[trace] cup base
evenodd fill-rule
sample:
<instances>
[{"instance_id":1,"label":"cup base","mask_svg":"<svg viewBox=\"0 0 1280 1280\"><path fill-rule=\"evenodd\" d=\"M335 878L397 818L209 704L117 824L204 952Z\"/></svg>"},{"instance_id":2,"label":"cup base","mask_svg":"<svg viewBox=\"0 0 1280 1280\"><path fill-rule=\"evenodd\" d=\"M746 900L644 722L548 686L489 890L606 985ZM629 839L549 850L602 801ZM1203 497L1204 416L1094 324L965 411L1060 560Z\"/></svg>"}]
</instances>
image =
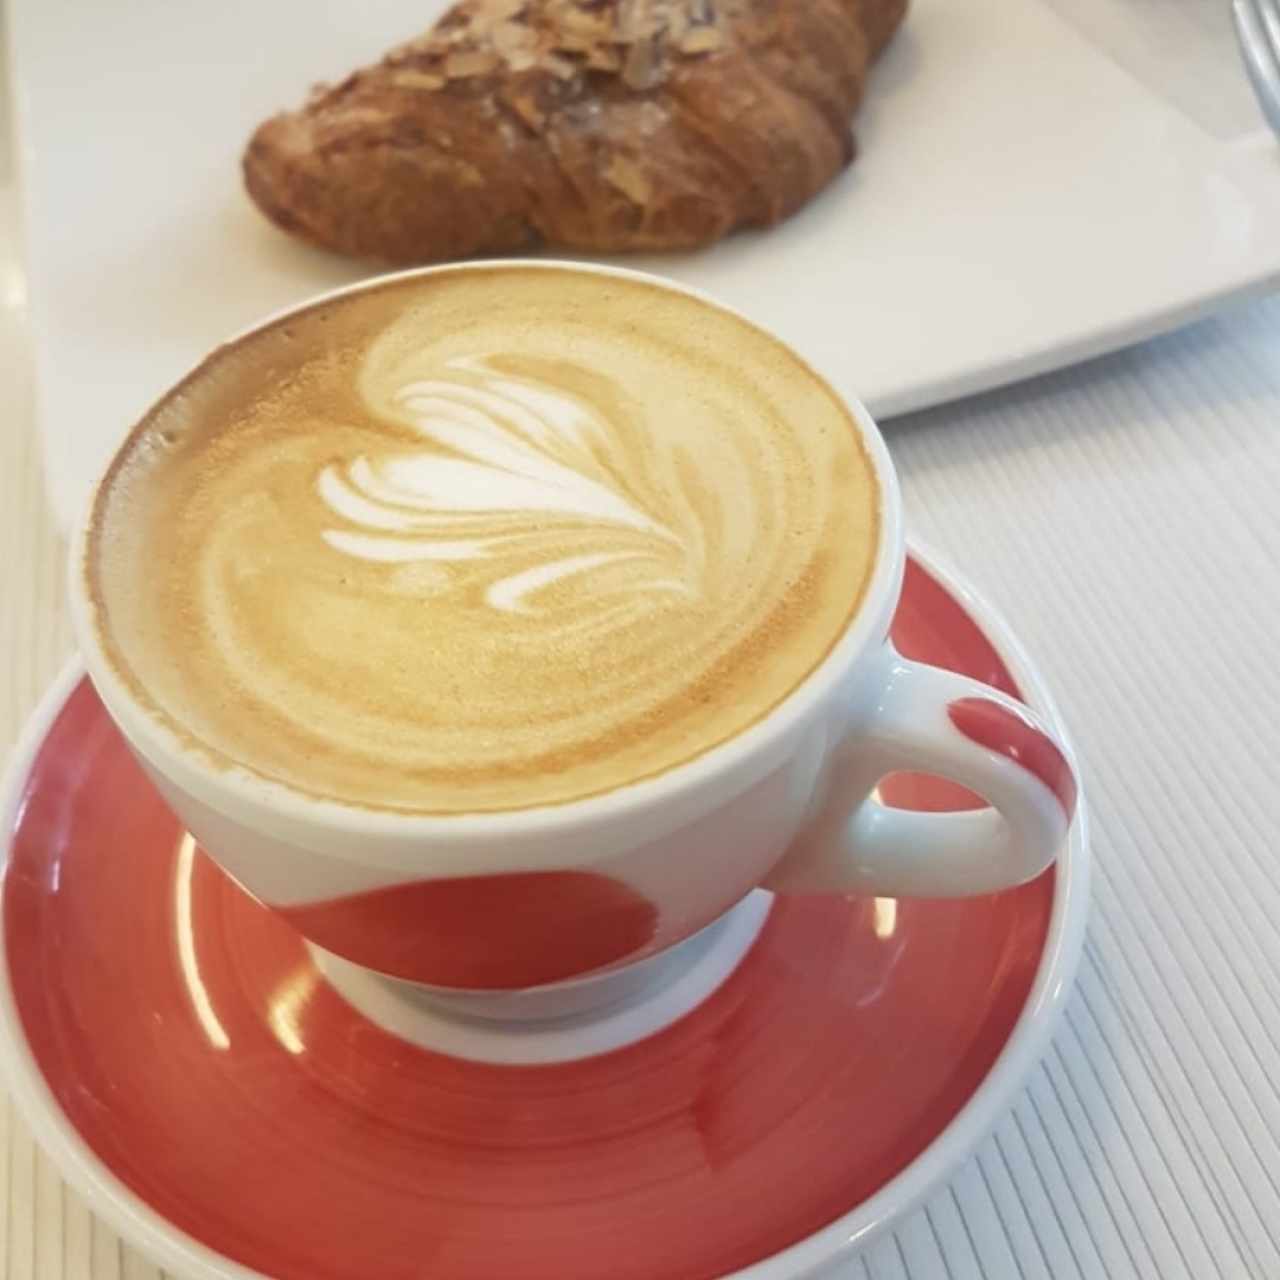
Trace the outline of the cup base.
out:
<instances>
[{"instance_id":1,"label":"cup base","mask_svg":"<svg viewBox=\"0 0 1280 1280\"><path fill-rule=\"evenodd\" d=\"M418 1047L464 1059L499 1064L533 1064L569 1061L610 1052L645 1038L669 1026L702 1003L730 976L754 943L770 911L773 895L757 889L705 929L657 956L597 976L516 992L445 992L379 974L308 943L316 967L338 993L371 1022Z\"/></svg>"}]
</instances>

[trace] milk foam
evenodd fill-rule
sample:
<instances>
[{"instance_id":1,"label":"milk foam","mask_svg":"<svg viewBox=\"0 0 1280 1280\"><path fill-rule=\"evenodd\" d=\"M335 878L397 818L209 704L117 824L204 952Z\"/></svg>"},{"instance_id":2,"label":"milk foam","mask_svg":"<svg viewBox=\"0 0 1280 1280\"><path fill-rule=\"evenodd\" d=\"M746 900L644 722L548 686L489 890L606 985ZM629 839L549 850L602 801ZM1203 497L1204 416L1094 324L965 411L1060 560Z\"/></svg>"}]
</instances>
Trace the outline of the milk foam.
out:
<instances>
[{"instance_id":1,"label":"milk foam","mask_svg":"<svg viewBox=\"0 0 1280 1280\"><path fill-rule=\"evenodd\" d=\"M676 534L618 492L600 454L622 468L628 461L599 411L552 386L510 379L491 369L483 358L461 357L448 363L449 379L413 381L389 395L430 448L379 459L362 454L343 467L330 463L317 478L317 493L344 523L322 533L329 546L355 558L380 563L488 561L485 604L509 612L533 612L543 588L572 577L576 594L559 608L585 608L598 591L595 570L629 563L634 592L696 592L696 575L668 576L663 571L675 545L690 568L690 551ZM638 534L638 548L604 551L594 549L602 526ZM536 517L541 527L569 526L529 548L525 535ZM513 562L534 561L512 572Z\"/></svg>"},{"instance_id":2,"label":"milk foam","mask_svg":"<svg viewBox=\"0 0 1280 1280\"><path fill-rule=\"evenodd\" d=\"M765 714L821 661L855 612L871 573L879 530L878 489L856 428L836 397L770 337L710 306L639 282L532 269L498 268L384 286L314 309L215 355L133 433L99 493L86 568L108 650L139 696L204 754L346 803L445 814L565 802L661 772L718 744Z\"/></svg>"}]
</instances>

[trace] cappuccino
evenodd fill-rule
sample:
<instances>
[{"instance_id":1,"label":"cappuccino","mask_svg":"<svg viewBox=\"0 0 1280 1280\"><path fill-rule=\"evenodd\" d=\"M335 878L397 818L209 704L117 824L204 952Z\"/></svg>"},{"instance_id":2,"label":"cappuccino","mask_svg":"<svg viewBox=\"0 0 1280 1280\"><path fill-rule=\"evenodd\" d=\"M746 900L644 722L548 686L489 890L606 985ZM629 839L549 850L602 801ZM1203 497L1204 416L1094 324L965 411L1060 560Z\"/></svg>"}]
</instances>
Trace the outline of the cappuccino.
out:
<instances>
[{"instance_id":1,"label":"cappuccino","mask_svg":"<svg viewBox=\"0 0 1280 1280\"><path fill-rule=\"evenodd\" d=\"M216 766L249 770L307 794L367 808L449 815L570 802L664 772L736 736L782 701L827 655L858 609L877 558L881 502L874 468L848 407L784 346L731 312L642 280L552 267L497 265L398 279L316 304L218 350L150 412L129 436L103 481L91 512L85 571L99 637L111 664L151 713Z\"/></svg>"}]
</instances>

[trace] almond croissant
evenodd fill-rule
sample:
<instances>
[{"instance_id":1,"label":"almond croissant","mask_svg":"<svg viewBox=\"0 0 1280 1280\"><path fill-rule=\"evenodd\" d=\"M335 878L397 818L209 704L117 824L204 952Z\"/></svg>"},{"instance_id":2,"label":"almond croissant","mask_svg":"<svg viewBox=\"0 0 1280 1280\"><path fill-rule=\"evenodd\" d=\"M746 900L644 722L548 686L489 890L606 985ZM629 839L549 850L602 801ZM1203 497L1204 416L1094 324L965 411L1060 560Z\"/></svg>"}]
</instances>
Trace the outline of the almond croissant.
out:
<instances>
[{"instance_id":1,"label":"almond croissant","mask_svg":"<svg viewBox=\"0 0 1280 1280\"><path fill-rule=\"evenodd\" d=\"M869 67L902 18L907 0L461 0L430 31L332 88L321 88L302 109L278 115L257 128L243 157L248 192L266 215L285 230L342 253L407 263L523 249L539 243L586 251L658 250L706 245L741 225L771 225L798 209L853 158L851 123Z\"/></svg>"}]
</instances>

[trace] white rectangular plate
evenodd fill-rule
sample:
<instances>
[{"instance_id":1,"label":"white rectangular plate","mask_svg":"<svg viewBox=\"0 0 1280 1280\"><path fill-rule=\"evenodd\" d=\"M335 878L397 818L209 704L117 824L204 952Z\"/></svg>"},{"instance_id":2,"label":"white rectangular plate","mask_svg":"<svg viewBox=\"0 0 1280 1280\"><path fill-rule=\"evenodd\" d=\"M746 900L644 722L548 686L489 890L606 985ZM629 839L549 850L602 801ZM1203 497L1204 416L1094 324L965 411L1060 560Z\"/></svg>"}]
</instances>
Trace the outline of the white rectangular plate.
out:
<instances>
[{"instance_id":1,"label":"white rectangular plate","mask_svg":"<svg viewBox=\"0 0 1280 1280\"><path fill-rule=\"evenodd\" d=\"M930 404L1078 359L1173 324L1224 298L1280 279L1280 152L1252 123L1237 137L1234 123L1249 112L1227 39L1170 49L1178 27L1158 4L1159 62L1134 26L1137 0L1089 0L1088 5L1030 0L919 0L876 74L858 127L861 155L854 167L799 216L771 232L744 234L702 254L628 260L707 288L780 332L880 416ZM210 346L269 311L369 271L293 243L264 222L241 192L237 158L257 121L427 26L443 0L281 0L200 5L161 0L86 5L75 0L11 0L11 34L40 413L51 487L60 518L69 519L105 457L147 404ZM1234 100L1204 94L1202 70L1187 63L1210 48ZM1225 22L1226 4L1177 0L1178 11Z\"/></svg>"}]
</instances>

